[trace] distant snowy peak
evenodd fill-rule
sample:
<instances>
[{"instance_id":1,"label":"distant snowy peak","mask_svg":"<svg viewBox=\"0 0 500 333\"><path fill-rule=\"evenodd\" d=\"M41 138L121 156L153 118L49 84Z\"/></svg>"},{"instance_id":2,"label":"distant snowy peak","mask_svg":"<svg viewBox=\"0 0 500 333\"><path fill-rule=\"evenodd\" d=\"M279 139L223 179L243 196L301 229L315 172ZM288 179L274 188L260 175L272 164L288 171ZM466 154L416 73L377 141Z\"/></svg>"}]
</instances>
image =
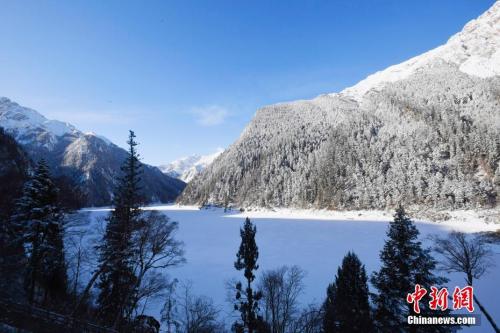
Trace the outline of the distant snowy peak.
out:
<instances>
[{"instance_id":1,"label":"distant snowy peak","mask_svg":"<svg viewBox=\"0 0 500 333\"><path fill-rule=\"evenodd\" d=\"M0 126L20 143L31 159L36 161L42 158L46 159L55 176L63 175L73 180L85 190L87 206L100 206L112 204L113 191L116 186L115 180L119 174L120 167L127 155L127 151L117 146L107 139L92 132L84 133L68 123L48 119L36 111L22 106L6 98L0 98ZM144 197L147 202L168 202L174 200L184 189L185 183L162 173L158 168L144 165L142 177L142 184Z\"/></svg>"},{"instance_id":2,"label":"distant snowy peak","mask_svg":"<svg viewBox=\"0 0 500 333\"><path fill-rule=\"evenodd\" d=\"M113 143L108 139L105 136L99 135L93 132L87 132L86 131L85 136L91 137L95 137L101 140L107 144L108 145L112 145Z\"/></svg>"},{"instance_id":3,"label":"distant snowy peak","mask_svg":"<svg viewBox=\"0 0 500 333\"><path fill-rule=\"evenodd\" d=\"M500 75L500 1L496 1L491 8L479 17L467 23L461 31L450 38L447 43L423 54L410 59L398 65L391 66L384 70L375 73L351 87L344 89L341 93L358 99L371 89L380 89L385 83L398 81L406 78L424 68L430 68L445 62L458 66L459 70L467 74L483 78Z\"/></svg>"},{"instance_id":4,"label":"distant snowy peak","mask_svg":"<svg viewBox=\"0 0 500 333\"><path fill-rule=\"evenodd\" d=\"M162 172L168 175L182 180L187 183L191 181L195 176L201 172L213 162L225 149L218 148L216 152L212 154L200 156L201 155L193 155L181 158L168 164L159 167Z\"/></svg>"},{"instance_id":5,"label":"distant snowy peak","mask_svg":"<svg viewBox=\"0 0 500 333\"><path fill-rule=\"evenodd\" d=\"M56 120L49 120L37 111L20 105L5 97L0 97L0 126L13 135L17 141L23 144L31 144L43 147L51 150L60 142L63 137L68 136L73 140L78 139L77 142L94 137L99 139L111 146L111 141L104 137L91 132L83 133L72 125L68 123Z\"/></svg>"},{"instance_id":6,"label":"distant snowy peak","mask_svg":"<svg viewBox=\"0 0 500 333\"><path fill-rule=\"evenodd\" d=\"M49 120L35 110L21 106L18 104L5 97L0 97L0 120L1 126L7 130L14 131L20 136L31 131L43 131L57 137L67 134L75 134L79 133L78 129L67 123L55 120Z\"/></svg>"}]
</instances>

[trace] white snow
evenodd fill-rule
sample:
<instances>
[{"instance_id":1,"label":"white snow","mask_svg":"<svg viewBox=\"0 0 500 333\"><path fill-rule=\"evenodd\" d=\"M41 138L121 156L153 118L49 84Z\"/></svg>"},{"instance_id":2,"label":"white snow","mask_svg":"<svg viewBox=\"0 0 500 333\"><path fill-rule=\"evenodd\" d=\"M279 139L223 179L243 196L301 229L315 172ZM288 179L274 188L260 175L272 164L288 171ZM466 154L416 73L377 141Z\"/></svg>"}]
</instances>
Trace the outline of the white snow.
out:
<instances>
[{"instance_id":1,"label":"white snow","mask_svg":"<svg viewBox=\"0 0 500 333\"><path fill-rule=\"evenodd\" d=\"M86 132L85 135L88 136L92 136L100 139L106 143L107 145L111 145L112 143L109 139L104 136L96 134L97 133L91 132Z\"/></svg>"},{"instance_id":2,"label":"white snow","mask_svg":"<svg viewBox=\"0 0 500 333\"><path fill-rule=\"evenodd\" d=\"M305 282L305 292L301 299L302 305L322 302L325 294L326 287L332 280L339 264L347 251L354 250L365 265L368 273L378 269L379 261L378 257L386 236L387 223L392 217L392 212L372 211L338 212L295 210L254 210L246 212L232 211L225 213L223 209L199 209L193 206L168 205L148 208L162 211L172 219L179 222L179 230L176 238L185 242L187 265L168 271L169 276L185 281L190 279L193 283L194 292L213 298L223 311L223 315L229 317L231 306L226 300L225 282L233 278L242 278L233 265L240 240L239 229L245 217L249 216L257 226L257 242L260 254L259 260L260 268L258 272L284 265L297 265L307 271ZM421 234L420 238L429 246L428 236L436 234L443 235L455 228L459 224L465 224L460 230L471 231L482 231L495 230L499 225L485 223L480 220L481 213L469 212L457 212L455 220L444 223L416 222ZM475 292L496 319L500 321L500 304L497 299L497 290L500 277L500 247L496 246L495 267L491 267L491 272L478 281ZM76 228L85 231L85 238L99 240L104 229L103 218L110 209L85 209L81 214L91 214L92 224L83 224ZM149 301L148 313L158 317L163 300ZM464 286L463 277L456 274L446 275L450 278L449 287ZM464 328L463 332L485 332L490 330L483 315L481 327ZM461 216L464 220L459 222Z\"/></svg>"},{"instance_id":3,"label":"white snow","mask_svg":"<svg viewBox=\"0 0 500 333\"><path fill-rule=\"evenodd\" d=\"M48 120L43 123L44 127L50 132L57 136L62 136L65 134L75 131L75 128L71 125L67 123L55 120Z\"/></svg>"},{"instance_id":4,"label":"white snow","mask_svg":"<svg viewBox=\"0 0 500 333\"><path fill-rule=\"evenodd\" d=\"M0 97L0 126L4 128L14 136L20 143L38 143L44 140L40 138L48 136L49 144L53 144L57 142L59 138L67 134L73 134L76 138L73 146L77 143L85 144L86 140L84 140L85 136L90 136L98 138L108 145L113 144L110 140L103 136L92 132L83 133L72 125L68 123L56 120L49 120L37 111L20 105L5 97Z\"/></svg>"},{"instance_id":5,"label":"white snow","mask_svg":"<svg viewBox=\"0 0 500 333\"><path fill-rule=\"evenodd\" d=\"M391 66L384 70L375 73L351 87L344 89L341 93L351 96L358 99L371 89L379 89L384 83L398 81L407 77L424 67L432 67L444 61L450 63L456 64L462 72L483 78L500 75L500 1L496 1L492 7L478 18L467 23L461 31L450 38L447 43L423 54L410 59L398 65Z\"/></svg>"},{"instance_id":6,"label":"white snow","mask_svg":"<svg viewBox=\"0 0 500 333\"><path fill-rule=\"evenodd\" d=\"M0 125L6 129L15 131L20 136L33 131L45 131L54 136L62 136L69 133L77 132L77 130L71 125L67 123L55 120L49 120L36 111L22 106L4 97L0 97Z\"/></svg>"},{"instance_id":7,"label":"white snow","mask_svg":"<svg viewBox=\"0 0 500 333\"><path fill-rule=\"evenodd\" d=\"M381 222L385 223L392 218L392 212L371 210L345 211L335 211L322 209L320 210L306 209L284 208L275 208L271 210L259 208L253 208L251 211L239 212L227 217L241 218L245 217L256 218L287 219L318 220L325 220L360 221ZM470 210L456 210L443 212L451 217L443 221L431 221L423 219L415 219L422 224L429 224L456 231L470 233L495 231L500 229L500 224L494 223L489 220L488 216L500 213L495 210L480 210L476 211Z\"/></svg>"},{"instance_id":8,"label":"white snow","mask_svg":"<svg viewBox=\"0 0 500 333\"><path fill-rule=\"evenodd\" d=\"M201 172L213 162L224 150L223 148L218 148L214 153L207 155L199 156L201 155L193 155L181 158L170 163L165 165L159 166L159 169L164 173L168 175L182 180L187 183L191 181L195 176Z\"/></svg>"}]
</instances>

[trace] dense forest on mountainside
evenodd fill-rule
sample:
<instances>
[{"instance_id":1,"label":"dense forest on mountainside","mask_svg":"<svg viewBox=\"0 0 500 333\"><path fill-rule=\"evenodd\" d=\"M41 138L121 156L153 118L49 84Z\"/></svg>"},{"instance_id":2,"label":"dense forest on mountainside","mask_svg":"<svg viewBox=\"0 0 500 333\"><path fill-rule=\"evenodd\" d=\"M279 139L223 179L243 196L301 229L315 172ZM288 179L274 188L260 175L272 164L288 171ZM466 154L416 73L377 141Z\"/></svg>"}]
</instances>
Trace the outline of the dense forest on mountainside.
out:
<instances>
[{"instance_id":1,"label":"dense forest on mountainside","mask_svg":"<svg viewBox=\"0 0 500 333\"><path fill-rule=\"evenodd\" d=\"M371 90L358 101L342 93L321 96L313 100L279 104L260 109L239 139L199 176L190 183L181 198L180 203L208 203L268 206L316 207L339 209L376 208L392 207L400 203L425 207L452 208L490 207L497 205L500 186L500 79L496 77L482 79L465 74L452 64L438 63L403 80L386 84L381 90Z\"/></svg>"}]
</instances>

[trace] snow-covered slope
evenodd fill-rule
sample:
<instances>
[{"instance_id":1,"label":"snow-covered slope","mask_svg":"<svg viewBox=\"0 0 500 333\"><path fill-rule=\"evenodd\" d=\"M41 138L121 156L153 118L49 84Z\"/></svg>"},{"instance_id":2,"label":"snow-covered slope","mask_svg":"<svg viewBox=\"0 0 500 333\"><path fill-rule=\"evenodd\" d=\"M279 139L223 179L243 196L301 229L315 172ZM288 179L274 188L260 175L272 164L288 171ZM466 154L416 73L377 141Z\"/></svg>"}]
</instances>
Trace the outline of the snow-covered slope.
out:
<instances>
[{"instance_id":1,"label":"snow-covered slope","mask_svg":"<svg viewBox=\"0 0 500 333\"><path fill-rule=\"evenodd\" d=\"M23 143L29 143L35 141L41 145L49 149L55 145L59 137L66 135L78 135L79 133L72 125L55 120L49 120L34 110L21 106L5 97L0 97L0 125L8 132L15 136L18 142Z\"/></svg>"},{"instance_id":2,"label":"snow-covered slope","mask_svg":"<svg viewBox=\"0 0 500 333\"><path fill-rule=\"evenodd\" d=\"M70 124L54 120L49 120L36 111L22 106L2 96L0 100L0 125L20 143L33 160L46 159L55 175L67 175L82 186L87 196L86 204L92 206L107 205L111 203L115 177L120 170L120 166L126 155L126 151L115 145L107 139L94 133L83 133ZM144 167L144 195L149 202L166 202L175 199L184 187L184 183L161 173L159 169L149 166Z\"/></svg>"},{"instance_id":3,"label":"snow-covered slope","mask_svg":"<svg viewBox=\"0 0 500 333\"><path fill-rule=\"evenodd\" d=\"M275 104L260 109L237 141L221 154L214 163L188 184L179 201L184 204L198 204L211 203L250 206L318 207L334 209L358 209L392 207L401 203L422 208L471 208L481 206L497 206L500 201L500 33L500 2L496 2L487 12L470 22L444 45L433 50L370 76L356 85L337 93L322 95L314 99Z\"/></svg>"},{"instance_id":4,"label":"snow-covered slope","mask_svg":"<svg viewBox=\"0 0 500 333\"><path fill-rule=\"evenodd\" d=\"M444 62L455 64L459 70L467 74L483 78L500 75L500 1L497 1L491 8L478 18L467 23L462 31L451 37L447 43L423 54L410 59L400 64L392 66L369 76L355 85L342 91L344 94L359 98L371 89L380 89L384 83L398 81L406 78L420 70L426 70Z\"/></svg>"},{"instance_id":5,"label":"snow-covered slope","mask_svg":"<svg viewBox=\"0 0 500 333\"><path fill-rule=\"evenodd\" d=\"M216 152L212 154L200 156L201 155L193 155L181 158L172 162L168 164L159 166L160 170L164 173L172 177L178 178L188 184L194 177L200 173L207 167L224 151L222 148L218 148Z\"/></svg>"}]
</instances>

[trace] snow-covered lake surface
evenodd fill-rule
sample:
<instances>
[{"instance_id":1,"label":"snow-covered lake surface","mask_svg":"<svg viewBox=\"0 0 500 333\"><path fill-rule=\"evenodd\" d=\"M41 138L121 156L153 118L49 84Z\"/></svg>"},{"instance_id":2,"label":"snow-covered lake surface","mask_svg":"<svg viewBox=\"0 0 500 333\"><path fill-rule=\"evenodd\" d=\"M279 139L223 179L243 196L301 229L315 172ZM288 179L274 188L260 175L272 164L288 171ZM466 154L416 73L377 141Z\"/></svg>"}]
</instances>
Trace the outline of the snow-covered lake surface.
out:
<instances>
[{"instance_id":1,"label":"snow-covered lake surface","mask_svg":"<svg viewBox=\"0 0 500 333\"><path fill-rule=\"evenodd\" d=\"M227 303L225 284L229 279L242 277L233 265L240 241L239 230L245 217L250 217L257 227L257 244L259 248L259 272L285 265L297 265L306 271L305 289L301 304L322 303L327 286L333 279L336 271L344 255L349 251L354 251L365 265L369 274L379 267L379 253L384 243L388 223L392 218L391 213L377 212L345 212L339 213L285 210L273 211L225 212L221 209L206 209L200 210L196 207L183 207L171 205L146 208L160 210L179 223L177 238L185 243L187 263L181 267L169 270L169 276L184 281L190 280L193 284L194 293L211 297L225 313L230 311L232 305ZM500 246L494 246L496 266L475 285L476 294L497 321L500 322L499 282L500 278ZM421 239L425 244L430 245L429 235L444 235L454 228L463 231L471 232L496 230L500 225L483 223L471 217L471 221L438 223L419 221L417 224ZM75 228L84 231L86 243L92 239L97 240L101 237L103 219L108 213L108 209L87 209L80 213L90 217L90 224L83 224ZM452 288L465 285L463 277L457 274L447 274L450 279L448 286ZM483 316L481 326L463 329L467 332L487 332L492 331ZM159 317L160 302L152 302L149 313Z\"/></svg>"}]
</instances>

